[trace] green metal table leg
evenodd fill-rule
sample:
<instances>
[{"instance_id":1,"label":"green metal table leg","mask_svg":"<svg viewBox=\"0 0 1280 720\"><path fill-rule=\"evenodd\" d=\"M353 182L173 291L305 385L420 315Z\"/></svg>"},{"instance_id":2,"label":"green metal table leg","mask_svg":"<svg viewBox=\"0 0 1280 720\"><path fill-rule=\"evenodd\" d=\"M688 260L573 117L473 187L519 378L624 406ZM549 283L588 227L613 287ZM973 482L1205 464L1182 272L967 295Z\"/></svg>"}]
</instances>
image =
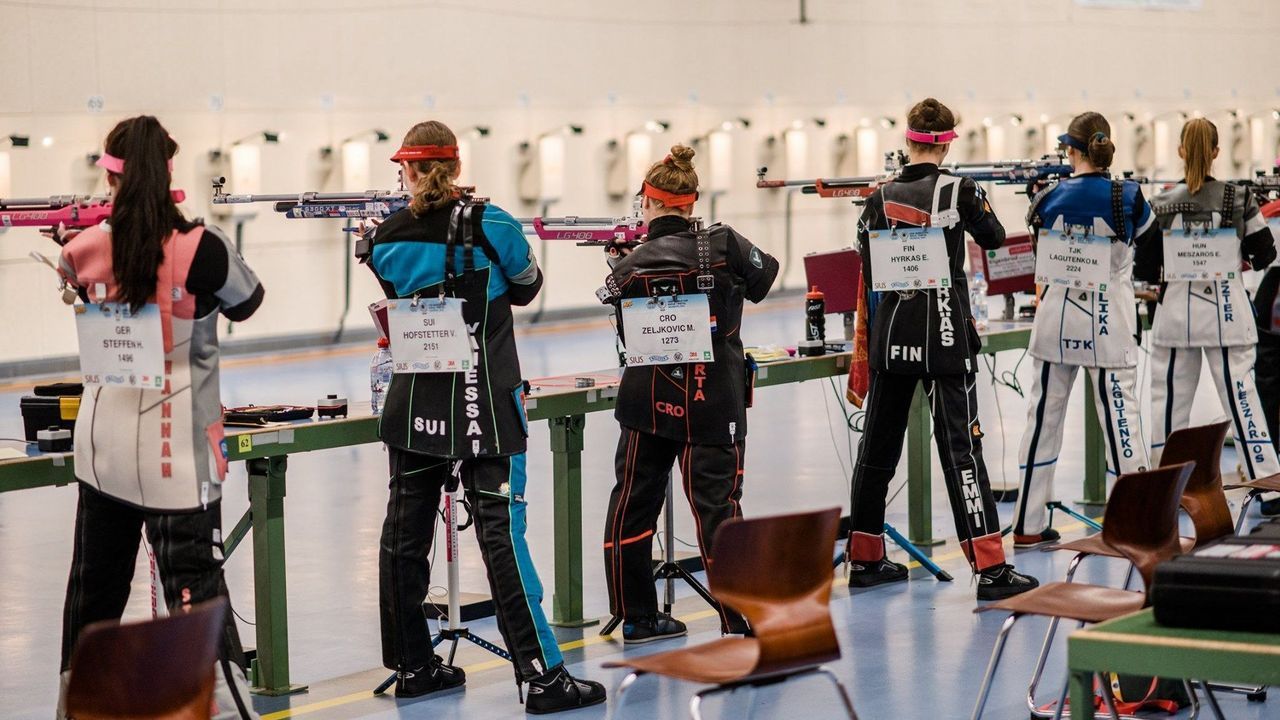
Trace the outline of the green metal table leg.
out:
<instances>
[{"instance_id":1,"label":"green metal table leg","mask_svg":"<svg viewBox=\"0 0 1280 720\"><path fill-rule=\"evenodd\" d=\"M1086 671L1071 671L1070 676L1070 708L1093 708L1093 673Z\"/></svg>"},{"instance_id":2,"label":"green metal table leg","mask_svg":"<svg viewBox=\"0 0 1280 720\"><path fill-rule=\"evenodd\" d=\"M1104 505L1106 501L1106 455L1102 428L1094 399L1095 383L1090 370L1084 369L1085 382L1083 386L1085 452L1085 468L1082 503L1088 505Z\"/></svg>"},{"instance_id":3,"label":"green metal table leg","mask_svg":"<svg viewBox=\"0 0 1280 720\"><path fill-rule=\"evenodd\" d=\"M553 457L554 551L554 583L551 624L563 627L582 627L597 624L598 619L585 619L583 602L582 505L582 452L584 448L585 415L573 415L550 419L550 444Z\"/></svg>"},{"instance_id":4,"label":"green metal table leg","mask_svg":"<svg viewBox=\"0 0 1280 720\"><path fill-rule=\"evenodd\" d=\"M911 403L907 433L908 475L907 483L908 503L908 539L917 546L928 546L942 544L942 540L933 538L932 529L931 466L932 458L932 449L929 442L930 438L931 417L927 399L922 385L918 385Z\"/></svg>"},{"instance_id":5,"label":"green metal table leg","mask_svg":"<svg viewBox=\"0 0 1280 720\"><path fill-rule=\"evenodd\" d=\"M248 460L250 509L253 532L254 580L257 654L253 670L256 693L274 696L306 691L306 686L291 684L289 678L284 507L286 480L287 455Z\"/></svg>"}]
</instances>

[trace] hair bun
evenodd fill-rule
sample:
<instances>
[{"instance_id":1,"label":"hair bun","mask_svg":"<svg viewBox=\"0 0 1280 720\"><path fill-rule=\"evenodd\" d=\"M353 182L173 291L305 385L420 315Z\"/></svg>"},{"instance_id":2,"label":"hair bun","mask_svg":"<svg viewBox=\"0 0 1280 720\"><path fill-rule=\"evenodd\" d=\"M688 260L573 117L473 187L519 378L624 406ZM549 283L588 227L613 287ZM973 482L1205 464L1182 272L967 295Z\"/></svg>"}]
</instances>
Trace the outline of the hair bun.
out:
<instances>
[{"instance_id":1,"label":"hair bun","mask_svg":"<svg viewBox=\"0 0 1280 720\"><path fill-rule=\"evenodd\" d=\"M684 171L690 171L693 169L692 160L695 155L695 150L690 147L682 145L676 145L671 147L670 154L664 159L663 163Z\"/></svg>"}]
</instances>

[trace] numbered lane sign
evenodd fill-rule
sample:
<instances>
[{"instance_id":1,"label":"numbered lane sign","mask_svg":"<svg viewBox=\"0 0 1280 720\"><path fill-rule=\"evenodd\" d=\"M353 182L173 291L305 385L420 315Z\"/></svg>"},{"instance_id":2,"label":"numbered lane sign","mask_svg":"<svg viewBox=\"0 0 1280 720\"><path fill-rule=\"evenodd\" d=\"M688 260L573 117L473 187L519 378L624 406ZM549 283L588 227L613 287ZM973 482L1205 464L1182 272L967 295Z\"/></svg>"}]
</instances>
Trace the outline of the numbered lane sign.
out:
<instances>
[{"instance_id":1,"label":"numbered lane sign","mask_svg":"<svg viewBox=\"0 0 1280 720\"><path fill-rule=\"evenodd\" d=\"M872 291L885 291L931 289L950 287L951 281L949 262L944 231L940 226L919 228L897 228L885 230L872 230L869 234L869 250L871 257Z\"/></svg>"},{"instance_id":2,"label":"numbered lane sign","mask_svg":"<svg viewBox=\"0 0 1280 720\"><path fill-rule=\"evenodd\" d=\"M708 298L704 293L649 299L642 298L624 299L621 304L626 341L626 363L628 367L693 362L710 362L714 360L711 336L711 322Z\"/></svg>"},{"instance_id":3,"label":"numbered lane sign","mask_svg":"<svg viewBox=\"0 0 1280 720\"><path fill-rule=\"evenodd\" d=\"M136 313L132 313L127 305L116 303L92 303L74 306L80 353L80 364L83 383L87 385L112 386L159 390L165 387L165 359L163 333L159 306L147 304Z\"/></svg>"},{"instance_id":4,"label":"numbered lane sign","mask_svg":"<svg viewBox=\"0 0 1280 720\"><path fill-rule=\"evenodd\" d=\"M1102 235L1095 235L1078 226L1071 226L1064 230L1042 228L1038 235L1035 268L1037 284L1053 285L1100 292L1106 292L1111 278L1110 261L1111 237Z\"/></svg>"},{"instance_id":5,"label":"numbered lane sign","mask_svg":"<svg viewBox=\"0 0 1280 720\"><path fill-rule=\"evenodd\" d=\"M458 298L413 299L388 300L387 312L394 373L418 373L461 372L475 369L471 335L462 314L463 300Z\"/></svg>"},{"instance_id":6,"label":"numbered lane sign","mask_svg":"<svg viewBox=\"0 0 1280 720\"><path fill-rule=\"evenodd\" d=\"M1237 234L1233 228L1207 227L1196 225L1185 225L1181 228L1174 228L1164 231L1163 241L1164 261L1164 275L1166 280L1192 281L1215 280L1233 280L1239 277L1241 265L1240 247Z\"/></svg>"}]
</instances>

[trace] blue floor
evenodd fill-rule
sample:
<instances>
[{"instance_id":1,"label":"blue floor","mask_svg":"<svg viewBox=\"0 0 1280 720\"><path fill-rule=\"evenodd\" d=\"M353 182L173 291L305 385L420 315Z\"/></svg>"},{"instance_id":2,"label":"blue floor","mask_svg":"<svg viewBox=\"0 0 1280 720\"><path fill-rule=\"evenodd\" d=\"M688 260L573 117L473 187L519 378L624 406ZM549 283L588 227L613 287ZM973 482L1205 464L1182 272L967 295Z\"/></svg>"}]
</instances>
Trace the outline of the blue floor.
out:
<instances>
[{"instance_id":1,"label":"blue floor","mask_svg":"<svg viewBox=\"0 0 1280 720\"><path fill-rule=\"evenodd\" d=\"M310 692L288 698L256 698L259 710L283 718L286 706L309 718L522 718L509 669L476 647L462 647L457 660L470 674L465 692L401 703L367 692L383 678L378 638L376 553L385 500L386 459L380 446L367 446L290 457L286 503L292 680L310 685ZM831 668L847 683L861 718L968 718L1002 615L974 613L974 586L953 541L933 551L957 581L941 584L917 569L910 584L850 594L839 582L831 604L845 656ZM49 718L56 688L62 600L69 560L75 493L66 487L0 494L0 717ZM748 516L847 504L850 457L858 438L843 427L840 380L759 390L751 417L743 507ZM226 404L309 403L332 392L360 401L367 398L367 364L372 347L286 357L233 358L223 371L223 397ZM587 616L601 616L607 611L601 558L596 548L611 482L617 427L609 416L588 416L584 468L585 591ZM535 377L608 367L615 362L611 328L603 321L520 333L524 375ZM794 717L839 717L838 701L820 679L811 679L710 700L704 707L707 717ZM1013 484L1025 402L1009 388L993 389L985 367L979 377L987 460L994 484ZM546 423L535 423L530 436L529 541L549 595L552 570L550 463ZM1045 628L1043 622L1029 617L1015 629L985 717L1023 719L1022 694ZM629 693L624 718L683 718L693 686L645 678ZM600 662L623 655L622 646L586 631L557 631L572 671L614 686L622 673L600 669ZM794 299L769 304L743 321L748 343L794 344L803 326L801 302ZM234 554L226 568L244 639L253 643L252 563L248 551ZM716 620L692 594L681 587L675 614L690 621L690 644L718 637ZM1062 577L1068 558L1059 553L1022 552L1013 557L1019 568L1046 580ZM1247 703L1241 696L1221 696L1227 718L1280 718L1280 698L1265 704ZM1068 502L1080 497L1081 453L1064 454L1058 470L1057 497ZM247 507L243 467L235 467L227 485L223 516L228 527ZM463 539L462 588L476 592L486 587L478 551L471 539ZM147 569L140 559L127 618L144 618L150 613ZM1118 563L1095 559L1081 568L1080 580L1120 584L1124 570ZM0 438L21 433L16 391L0 393ZM950 538L954 531L935 459L934 531ZM678 502L675 541L682 549L693 538L690 513ZM1081 414L1078 390L1068 419L1066 447L1079 447ZM899 492L889 504L887 520L906 529L906 492ZM1061 676L1061 646L1050 663L1043 695L1052 695ZM997 360L999 373L1013 370L1020 353L1006 353ZM492 620L471 625L483 637L499 639ZM669 641L625 654L665 650L687 641ZM1224 453L1223 475L1236 472L1231 448ZM1070 537L1084 530L1061 519L1057 525ZM574 713L571 717L605 717L602 707ZM1025 381L1030 362L1024 362L1017 372ZM1011 503L1000 509L1007 521Z\"/></svg>"}]
</instances>

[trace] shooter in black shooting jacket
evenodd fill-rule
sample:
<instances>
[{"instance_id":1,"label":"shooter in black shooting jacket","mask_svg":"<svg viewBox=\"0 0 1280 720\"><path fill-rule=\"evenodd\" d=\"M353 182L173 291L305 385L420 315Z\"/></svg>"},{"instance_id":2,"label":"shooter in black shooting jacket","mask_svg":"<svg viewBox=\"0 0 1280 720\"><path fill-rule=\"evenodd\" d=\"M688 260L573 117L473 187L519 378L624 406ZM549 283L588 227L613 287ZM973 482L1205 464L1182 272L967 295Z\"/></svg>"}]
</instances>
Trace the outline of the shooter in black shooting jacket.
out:
<instances>
[{"instance_id":1,"label":"shooter in black shooting jacket","mask_svg":"<svg viewBox=\"0 0 1280 720\"><path fill-rule=\"evenodd\" d=\"M977 184L938 169L956 135L954 114L932 97L915 105L908 115L907 146L910 162L893 181L876 190L868 199L859 226L859 245L870 314L868 325L870 378L865 424L852 479L849 586L862 587L907 580L907 568L886 558L883 530L887 492L899 462L911 404L917 385L923 383L936 427L935 437L961 546L974 571L979 574L977 595L980 600L998 599L1029 590L1038 584L1035 579L1016 572L1005 560L997 512L983 458L975 388L976 354L982 345L970 309L964 268L966 230L985 250L1002 246L1006 234ZM887 256L891 229L942 228L941 238L933 234L933 254L947 256L939 277L911 277L918 269L909 262L885 264L880 284L894 289L877 291L875 266ZM897 250L899 257L915 257Z\"/></svg>"},{"instance_id":2,"label":"shooter in black shooting jacket","mask_svg":"<svg viewBox=\"0 0 1280 720\"><path fill-rule=\"evenodd\" d=\"M435 656L422 607L430 585L430 552L442 489L452 478L459 478L466 494L490 584L498 625L519 680L528 684L527 712L539 715L604 702L606 693L600 684L571 678L540 605L543 593L526 541L526 420L523 404L524 391L513 332L511 306L531 303L544 280L519 223L502 209L466 195L453 184L461 170L455 134L444 124L432 121L413 126L392 161L399 162L414 195L410 207L394 214L374 230L367 260L389 299L413 298L425 304L444 298L462 299L463 333L473 352L452 372L438 360L434 372L397 373L390 385L378 432L390 455L390 497L381 539L380 568L383 663L398 672L396 696L412 697L464 684L464 672ZM391 350L397 362L406 359L412 342L391 332Z\"/></svg>"},{"instance_id":3,"label":"shooter in black shooting jacket","mask_svg":"<svg viewBox=\"0 0 1280 720\"><path fill-rule=\"evenodd\" d=\"M614 304L628 358L617 400L616 416L622 431L615 462L617 478L610 500L604 536L605 565L612 614L624 620L624 642L638 643L685 635L685 625L659 611L651 565L653 537L673 463L679 461L684 490L694 513L699 548L705 566L714 562L711 545L716 529L727 519L740 516L748 398L753 375L747 366L740 334L744 299L757 303L766 297L779 271L779 262L723 223L704 229L690 223L699 179L691 162L695 151L679 145L648 171L642 188L644 217L648 228L647 240L617 261L600 294L603 302ZM691 299L698 308L687 325L709 325L712 360L689 361L686 351L646 355L638 350L644 332L661 328L627 325L631 313L675 296ZM741 615L720 607L722 632L744 633L747 628Z\"/></svg>"}]
</instances>

